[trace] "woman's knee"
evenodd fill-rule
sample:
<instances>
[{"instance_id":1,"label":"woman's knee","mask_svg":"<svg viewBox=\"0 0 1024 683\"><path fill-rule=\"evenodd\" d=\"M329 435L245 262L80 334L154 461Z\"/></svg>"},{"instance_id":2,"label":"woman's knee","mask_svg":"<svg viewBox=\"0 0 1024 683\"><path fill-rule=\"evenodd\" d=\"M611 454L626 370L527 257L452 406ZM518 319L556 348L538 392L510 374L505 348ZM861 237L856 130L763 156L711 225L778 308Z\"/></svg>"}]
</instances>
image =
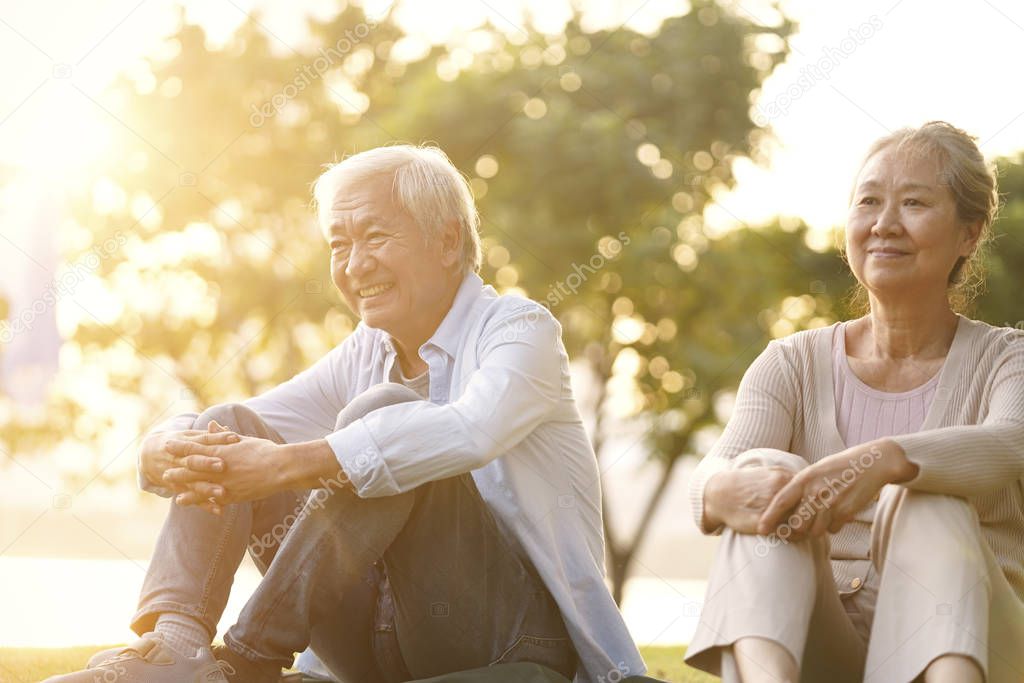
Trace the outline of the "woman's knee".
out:
<instances>
[{"instance_id":1,"label":"woman's knee","mask_svg":"<svg viewBox=\"0 0 1024 683\"><path fill-rule=\"evenodd\" d=\"M802 470L808 465L807 461L801 457L791 453L777 449L767 448L755 448L746 451L737 456L733 462L733 467L737 469L749 467L780 467L795 472Z\"/></svg>"},{"instance_id":2,"label":"woman's knee","mask_svg":"<svg viewBox=\"0 0 1024 683\"><path fill-rule=\"evenodd\" d=\"M401 384L395 383L383 383L371 387L357 396L345 406L339 414L336 423L336 431L376 410L388 406L411 401L423 400L421 396L411 389Z\"/></svg>"},{"instance_id":3,"label":"woman's knee","mask_svg":"<svg viewBox=\"0 0 1024 683\"><path fill-rule=\"evenodd\" d=\"M984 562L981 553L967 553L969 548L979 549L983 541L978 516L973 506L961 497L913 490L900 486L887 486L883 490L878 503L872 528L872 554L878 561L899 553L902 563L924 554L935 562L937 557L948 551L965 562L974 554L978 562ZM920 553L923 543L927 543L929 553Z\"/></svg>"}]
</instances>

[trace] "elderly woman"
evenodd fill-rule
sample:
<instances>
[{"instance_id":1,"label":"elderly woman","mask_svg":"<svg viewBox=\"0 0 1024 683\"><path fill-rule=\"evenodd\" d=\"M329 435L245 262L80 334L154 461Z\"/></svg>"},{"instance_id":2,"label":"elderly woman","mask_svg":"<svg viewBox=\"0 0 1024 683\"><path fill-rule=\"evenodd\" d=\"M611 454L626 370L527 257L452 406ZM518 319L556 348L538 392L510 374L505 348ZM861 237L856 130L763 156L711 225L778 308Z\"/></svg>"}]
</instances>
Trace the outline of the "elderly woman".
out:
<instances>
[{"instance_id":1,"label":"elderly woman","mask_svg":"<svg viewBox=\"0 0 1024 683\"><path fill-rule=\"evenodd\" d=\"M856 178L846 229L846 257L868 306L863 317L773 341L745 373L729 425L692 477L691 494L695 517L704 533L722 533L704 611L686 660L729 681L1023 681L1024 672L1024 333L968 319L957 313L978 283L978 251L987 238L997 207L996 179L970 136L945 122L933 122L886 136L872 145Z\"/></svg>"}]
</instances>

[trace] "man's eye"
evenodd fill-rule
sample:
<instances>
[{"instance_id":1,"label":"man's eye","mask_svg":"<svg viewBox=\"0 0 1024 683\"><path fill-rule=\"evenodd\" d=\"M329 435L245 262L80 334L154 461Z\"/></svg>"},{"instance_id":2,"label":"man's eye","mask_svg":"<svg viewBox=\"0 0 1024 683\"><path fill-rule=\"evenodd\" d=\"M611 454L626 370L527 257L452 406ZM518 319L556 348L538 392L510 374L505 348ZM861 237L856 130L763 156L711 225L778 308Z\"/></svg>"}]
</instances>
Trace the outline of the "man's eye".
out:
<instances>
[{"instance_id":1,"label":"man's eye","mask_svg":"<svg viewBox=\"0 0 1024 683\"><path fill-rule=\"evenodd\" d=\"M876 203L876 199L873 197L864 197L860 200L859 204L872 204Z\"/></svg>"},{"instance_id":2,"label":"man's eye","mask_svg":"<svg viewBox=\"0 0 1024 683\"><path fill-rule=\"evenodd\" d=\"M920 201L914 198L909 198L905 200L905 204L916 206L921 205Z\"/></svg>"}]
</instances>

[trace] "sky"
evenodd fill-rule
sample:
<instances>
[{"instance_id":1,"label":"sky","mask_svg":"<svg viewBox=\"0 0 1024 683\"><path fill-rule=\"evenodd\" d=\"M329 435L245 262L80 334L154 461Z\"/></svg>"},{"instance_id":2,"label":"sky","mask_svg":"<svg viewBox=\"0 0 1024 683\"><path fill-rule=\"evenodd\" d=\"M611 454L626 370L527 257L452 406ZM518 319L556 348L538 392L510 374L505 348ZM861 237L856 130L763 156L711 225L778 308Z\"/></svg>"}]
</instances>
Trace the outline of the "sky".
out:
<instances>
[{"instance_id":1,"label":"sky","mask_svg":"<svg viewBox=\"0 0 1024 683\"><path fill-rule=\"evenodd\" d=\"M899 127L943 118L977 136L986 156L1009 154L1024 148L1024 92L1013 80L1022 62L1019 46L1024 38L1024 4L1006 0L888 0L853 3L830 0L782 0L781 9L800 24L789 59L768 79L753 110L773 131L776 139L766 168L741 159L734 167L738 185L708 210L707 220L719 226L762 223L777 215L798 216L821 231L843 223L847 193L862 153L873 139ZM329 17L338 7L334 1L238 0L103 0L87 3L0 0L0 164L42 172L47 178L74 177L95 155L108 153L104 131L121 124L105 108L103 87L120 71L143 70L142 57L160 49L161 37L172 31L181 16L204 25L213 43L223 42L251 11L257 11L281 50L305 42L305 16ZM569 5L556 0L412 0L399 6L399 16L410 33L435 43L463 35L486 19L512 33L519 31L528 13L542 30L558 31ZM625 25L649 32L663 16L687 12L687 3L664 0L584 0L585 13L594 27ZM733 11L770 25L777 16L765 0L727 2ZM365 0L371 12L389 0Z\"/></svg>"}]
</instances>

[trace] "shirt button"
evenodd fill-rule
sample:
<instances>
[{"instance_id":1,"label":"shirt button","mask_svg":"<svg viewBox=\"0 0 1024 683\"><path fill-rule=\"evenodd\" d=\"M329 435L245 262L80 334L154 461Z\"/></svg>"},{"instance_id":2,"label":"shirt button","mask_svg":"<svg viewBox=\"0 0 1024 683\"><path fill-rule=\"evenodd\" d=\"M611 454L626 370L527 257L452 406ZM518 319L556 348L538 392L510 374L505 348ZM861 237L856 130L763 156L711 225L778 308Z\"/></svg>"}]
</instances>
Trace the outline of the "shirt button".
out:
<instances>
[{"instance_id":1,"label":"shirt button","mask_svg":"<svg viewBox=\"0 0 1024 683\"><path fill-rule=\"evenodd\" d=\"M856 577L851 580L850 584L853 589L857 589L862 585L862 581L860 577Z\"/></svg>"}]
</instances>

